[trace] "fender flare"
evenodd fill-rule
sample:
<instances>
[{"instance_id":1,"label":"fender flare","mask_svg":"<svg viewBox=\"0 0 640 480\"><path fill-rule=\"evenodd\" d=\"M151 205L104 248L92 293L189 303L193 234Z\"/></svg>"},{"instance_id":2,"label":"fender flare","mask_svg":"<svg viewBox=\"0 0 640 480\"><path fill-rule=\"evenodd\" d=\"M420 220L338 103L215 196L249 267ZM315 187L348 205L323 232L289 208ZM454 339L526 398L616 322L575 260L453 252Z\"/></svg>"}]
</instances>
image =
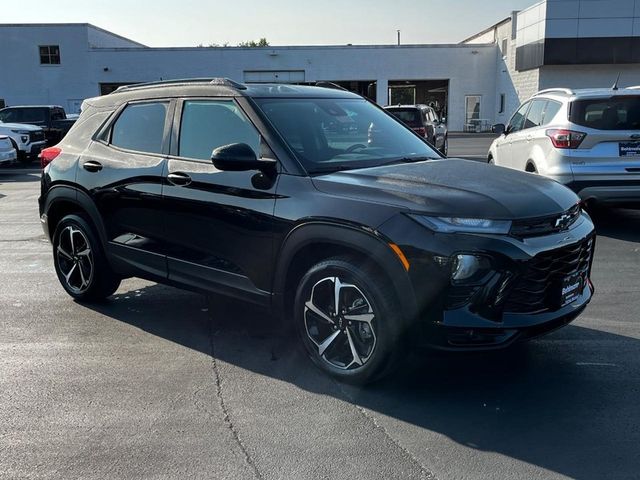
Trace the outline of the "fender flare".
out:
<instances>
[{"instance_id":1,"label":"fender flare","mask_svg":"<svg viewBox=\"0 0 640 480\"><path fill-rule=\"evenodd\" d=\"M321 221L315 221L299 225L292 229L284 240L276 258L273 281L274 307L281 312L285 312L285 293L287 276L295 256L306 247L315 244L332 244L354 250L372 260L389 278L393 287L403 313L403 319L412 320L417 317L417 305L413 288L408 273L404 268L400 260L382 237L364 229L348 225L335 224Z\"/></svg>"},{"instance_id":2,"label":"fender flare","mask_svg":"<svg viewBox=\"0 0 640 480\"><path fill-rule=\"evenodd\" d=\"M98 210L91 198L87 193L74 187L67 185L57 185L50 188L43 206L42 212L48 216L50 209L60 202L72 203L84 211L89 217L103 246L106 247L107 241L107 235L105 227ZM50 231L51 236L54 233ZM49 230L52 228L48 225Z\"/></svg>"}]
</instances>

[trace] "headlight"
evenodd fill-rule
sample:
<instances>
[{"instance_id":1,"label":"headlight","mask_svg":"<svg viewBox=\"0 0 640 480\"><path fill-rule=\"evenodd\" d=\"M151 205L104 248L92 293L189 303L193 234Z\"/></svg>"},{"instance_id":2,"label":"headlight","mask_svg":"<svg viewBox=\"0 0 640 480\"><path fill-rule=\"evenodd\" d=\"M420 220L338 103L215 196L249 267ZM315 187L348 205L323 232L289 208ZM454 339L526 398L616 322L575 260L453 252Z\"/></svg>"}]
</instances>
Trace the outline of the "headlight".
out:
<instances>
[{"instance_id":1,"label":"headlight","mask_svg":"<svg viewBox=\"0 0 640 480\"><path fill-rule=\"evenodd\" d=\"M508 234L511 228L512 222L504 220L495 220L476 218L444 217L434 217L419 215L409 215L415 220L424 226L437 232L448 233L480 233L503 234Z\"/></svg>"},{"instance_id":2,"label":"headlight","mask_svg":"<svg viewBox=\"0 0 640 480\"><path fill-rule=\"evenodd\" d=\"M10 130L14 133L22 135L29 135L30 132L27 130Z\"/></svg>"},{"instance_id":3,"label":"headlight","mask_svg":"<svg viewBox=\"0 0 640 480\"><path fill-rule=\"evenodd\" d=\"M25 144L29 142L29 136L27 135L21 135L20 140L21 138L21 142Z\"/></svg>"}]
</instances>

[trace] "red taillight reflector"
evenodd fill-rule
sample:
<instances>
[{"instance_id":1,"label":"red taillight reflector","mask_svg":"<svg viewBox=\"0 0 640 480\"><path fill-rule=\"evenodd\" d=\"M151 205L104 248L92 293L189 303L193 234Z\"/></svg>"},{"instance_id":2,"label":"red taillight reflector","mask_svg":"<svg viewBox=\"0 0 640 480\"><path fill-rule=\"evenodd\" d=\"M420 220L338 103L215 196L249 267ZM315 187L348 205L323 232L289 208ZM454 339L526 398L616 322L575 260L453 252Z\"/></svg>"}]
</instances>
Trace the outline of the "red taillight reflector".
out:
<instances>
[{"instance_id":1,"label":"red taillight reflector","mask_svg":"<svg viewBox=\"0 0 640 480\"><path fill-rule=\"evenodd\" d=\"M55 158L59 156L62 151L60 147L50 147L43 149L39 155L41 166L43 168L53 161Z\"/></svg>"},{"instance_id":2,"label":"red taillight reflector","mask_svg":"<svg viewBox=\"0 0 640 480\"><path fill-rule=\"evenodd\" d=\"M418 127L420 128L414 128L413 130L418 134L421 136L425 136L426 134L426 129L422 127Z\"/></svg>"},{"instance_id":3,"label":"red taillight reflector","mask_svg":"<svg viewBox=\"0 0 640 480\"><path fill-rule=\"evenodd\" d=\"M577 149L587 135L585 133L563 129L551 129L546 131L546 135L550 138L555 148L564 149Z\"/></svg>"}]
</instances>

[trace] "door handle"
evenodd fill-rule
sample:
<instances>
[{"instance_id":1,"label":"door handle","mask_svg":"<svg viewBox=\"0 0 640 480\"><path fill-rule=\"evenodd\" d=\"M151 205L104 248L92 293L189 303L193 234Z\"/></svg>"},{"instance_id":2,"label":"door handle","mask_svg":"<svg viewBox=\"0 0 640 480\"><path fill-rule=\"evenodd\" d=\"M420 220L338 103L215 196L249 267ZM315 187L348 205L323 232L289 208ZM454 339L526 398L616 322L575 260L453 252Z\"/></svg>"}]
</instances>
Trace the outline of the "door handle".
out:
<instances>
[{"instance_id":1,"label":"door handle","mask_svg":"<svg viewBox=\"0 0 640 480\"><path fill-rule=\"evenodd\" d=\"M102 164L96 161L93 161L89 160L91 161L87 161L83 164L83 168L89 172L96 172L101 171L103 167Z\"/></svg>"},{"instance_id":2,"label":"door handle","mask_svg":"<svg viewBox=\"0 0 640 480\"><path fill-rule=\"evenodd\" d=\"M190 184L192 180L190 176L184 173L180 172L177 172L168 174L167 179L170 183L176 186L185 186Z\"/></svg>"},{"instance_id":3,"label":"door handle","mask_svg":"<svg viewBox=\"0 0 640 480\"><path fill-rule=\"evenodd\" d=\"M532 135L528 135L526 138L527 142L530 142L533 138L533 136Z\"/></svg>"}]
</instances>

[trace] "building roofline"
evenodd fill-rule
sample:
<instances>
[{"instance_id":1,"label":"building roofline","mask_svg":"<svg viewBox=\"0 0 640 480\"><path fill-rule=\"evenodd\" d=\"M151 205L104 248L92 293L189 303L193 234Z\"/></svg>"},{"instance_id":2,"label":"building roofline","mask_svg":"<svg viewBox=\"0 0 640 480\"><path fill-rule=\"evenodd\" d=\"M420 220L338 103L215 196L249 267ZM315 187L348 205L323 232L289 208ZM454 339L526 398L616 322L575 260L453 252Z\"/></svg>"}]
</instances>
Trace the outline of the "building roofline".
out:
<instances>
[{"instance_id":1,"label":"building roofline","mask_svg":"<svg viewBox=\"0 0 640 480\"><path fill-rule=\"evenodd\" d=\"M510 16L488 27L480 32L473 35L461 41L460 44L465 44L503 25L511 21L512 21L512 17Z\"/></svg>"},{"instance_id":2,"label":"building roofline","mask_svg":"<svg viewBox=\"0 0 640 480\"><path fill-rule=\"evenodd\" d=\"M59 23L53 22L51 23L0 23L0 28L7 27L34 27L38 28L43 27L82 27L91 28L128 42L137 45L141 48L149 48L148 46L136 41L132 40L131 39L102 28L87 22L63 22Z\"/></svg>"},{"instance_id":3,"label":"building roofline","mask_svg":"<svg viewBox=\"0 0 640 480\"><path fill-rule=\"evenodd\" d=\"M135 41L131 39L102 28L92 24L88 23L87 26L94 29L110 35L119 39L127 41L137 45L141 47L142 48L149 48L148 46L139 42Z\"/></svg>"},{"instance_id":4,"label":"building roofline","mask_svg":"<svg viewBox=\"0 0 640 480\"><path fill-rule=\"evenodd\" d=\"M247 47L229 46L225 47L221 46L217 47L145 47L144 50L157 51L201 51L214 50L218 51L241 50L251 51L276 52L292 50L333 49L406 49L429 48L484 48L493 47L494 43L480 44L463 44L454 43L450 44L404 44L399 46L395 44L375 45L301 45L258 47ZM113 51L136 52L144 49L133 47L114 47L102 48L91 49L94 51Z\"/></svg>"}]
</instances>

